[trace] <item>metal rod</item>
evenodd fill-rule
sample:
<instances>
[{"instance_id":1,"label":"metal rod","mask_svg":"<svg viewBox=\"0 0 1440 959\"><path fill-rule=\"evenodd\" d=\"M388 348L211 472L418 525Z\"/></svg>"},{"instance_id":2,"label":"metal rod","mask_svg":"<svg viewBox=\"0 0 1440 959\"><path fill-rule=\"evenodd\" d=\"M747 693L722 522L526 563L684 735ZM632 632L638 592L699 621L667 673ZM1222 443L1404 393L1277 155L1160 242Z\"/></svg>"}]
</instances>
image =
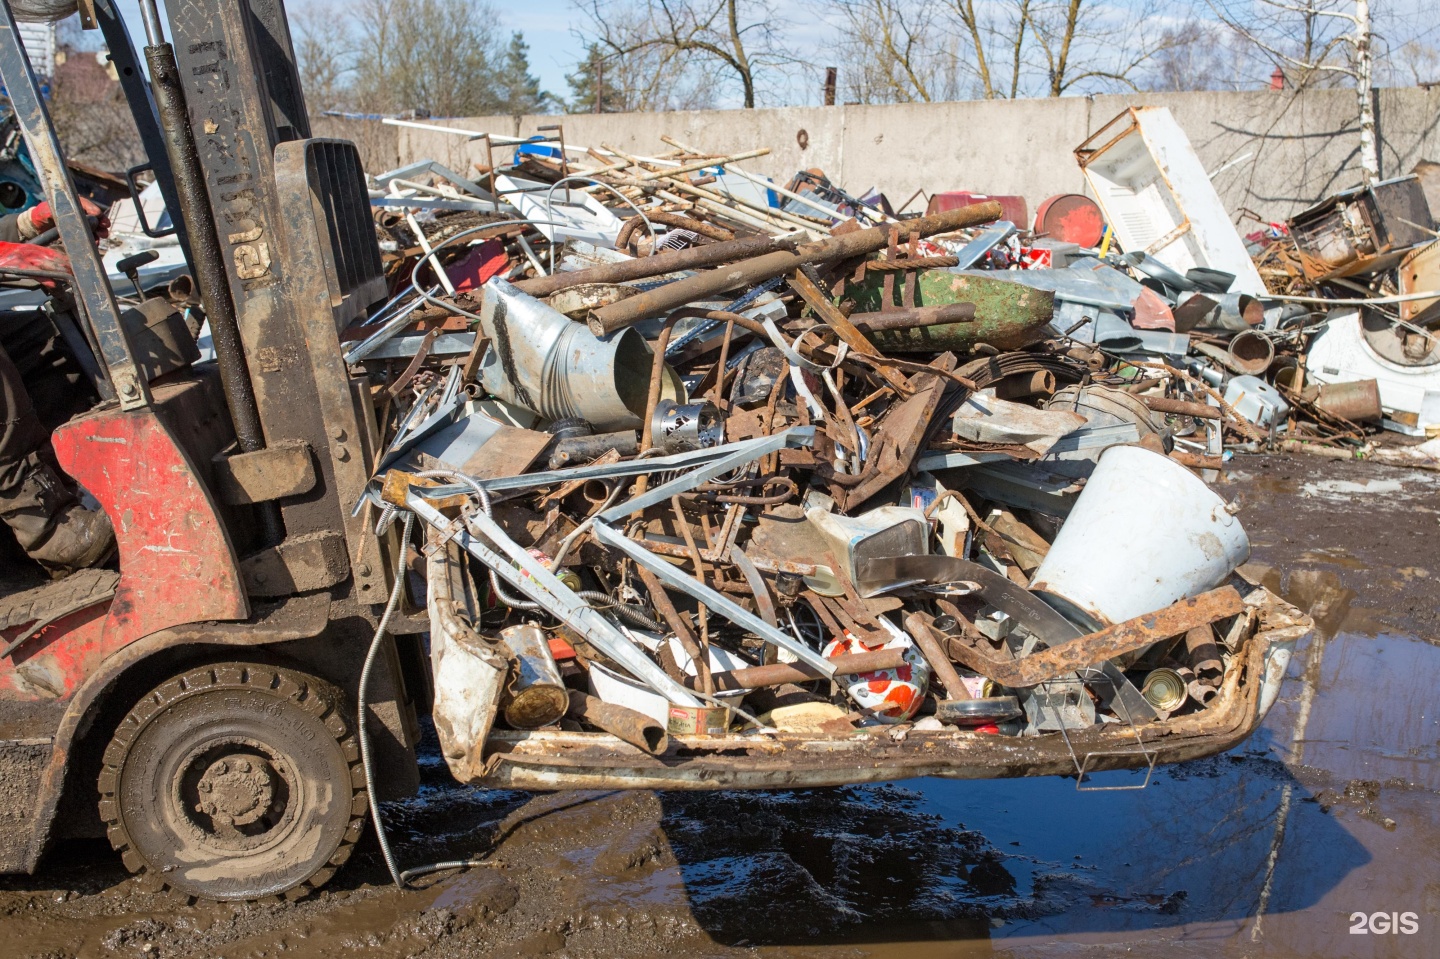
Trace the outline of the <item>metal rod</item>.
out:
<instances>
[{"instance_id":1,"label":"metal rod","mask_svg":"<svg viewBox=\"0 0 1440 959\"><path fill-rule=\"evenodd\" d=\"M652 316L723 291L752 284L793 271L806 264L840 260L871 253L884 247L894 226L888 225L860 230L800 246L794 250L770 253L656 288L592 311L589 318L590 329L597 335L606 335ZM1002 212L999 202L990 201L905 222L903 230L923 237L989 222L998 218Z\"/></svg>"},{"instance_id":2,"label":"metal rod","mask_svg":"<svg viewBox=\"0 0 1440 959\"><path fill-rule=\"evenodd\" d=\"M158 10L156 0L141 0L139 5L148 46L159 46L165 43L164 35Z\"/></svg>"},{"instance_id":3,"label":"metal rod","mask_svg":"<svg viewBox=\"0 0 1440 959\"><path fill-rule=\"evenodd\" d=\"M656 254L571 272L558 272L553 275L520 281L514 284L520 291L538 298L576 285L598 283L617 283L649 278L673 272L713 266L793 247L793 242L783 238L757 236L708 244L677 251Z\"/></svg>"}]
</instances>

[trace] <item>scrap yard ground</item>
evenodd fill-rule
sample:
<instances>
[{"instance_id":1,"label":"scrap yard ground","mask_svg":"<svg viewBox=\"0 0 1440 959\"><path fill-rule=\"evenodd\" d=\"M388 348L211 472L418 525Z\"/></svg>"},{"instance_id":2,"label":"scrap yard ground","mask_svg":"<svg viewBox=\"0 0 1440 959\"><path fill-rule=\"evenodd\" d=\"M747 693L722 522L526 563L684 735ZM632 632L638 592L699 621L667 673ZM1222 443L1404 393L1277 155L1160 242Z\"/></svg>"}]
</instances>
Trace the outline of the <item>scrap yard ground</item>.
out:
<instances>
[{"instance_id":1,"label":"scrap yard ground","mask_svg":"<svg viewBox=\"0 0 1440 959\"><path fill-rule=\"evenodd\" d=\"M1279 701L1258 734L1228 755L1160 769L1144 791L1077 793L1073 778L961 782L926 780L803 792L694 794L639 792L528 794L457 787L434 750L426 757L422 795L387 809L404 864L482 853L492 864L420 882L423 891L396 892L372 844L320 894L298 903L190 904L142 893L102 842L62 842L37 875L0 878L0 921L7 957L269 957L520 956L627 957L736 955L893 957L1130 954L1179 956L1431 956L1440 922L1440 721L1432 681L1440 665L1436 537L1440 529L1440 474L1284 455L1237 457L1219 490L1242 500L1255 563L1272 567L1270 583L1317 619L1317 631L1297 651ZM1144 773L1119 773L1097 785L1138 785Z\"/></svg>"}]
</instances>

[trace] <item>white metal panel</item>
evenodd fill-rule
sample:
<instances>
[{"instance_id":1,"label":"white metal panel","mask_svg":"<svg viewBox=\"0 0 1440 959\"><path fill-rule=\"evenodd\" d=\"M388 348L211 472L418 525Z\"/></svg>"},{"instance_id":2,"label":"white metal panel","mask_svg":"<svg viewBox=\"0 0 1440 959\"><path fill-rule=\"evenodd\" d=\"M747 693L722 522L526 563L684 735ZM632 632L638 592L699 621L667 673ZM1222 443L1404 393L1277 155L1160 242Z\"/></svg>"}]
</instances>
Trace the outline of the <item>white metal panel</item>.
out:
<instances>
[{"instance_id":1,"label":"white metal panel","mask_svg":"<svg viewBox=\"0 0 1440 959\"><path fill-rule=\"evenodd\" d=\"M1147 252L1181 273L1195 267L1208 267L1236 275L1231 290L1261 297L1267 292L1240 236L1187 137L1167 108L1134 107L1107 125L1080 149L1098 144L1088 156L1082 156L1081 167L1123 250Z\"/></svg>"}]
</instances>

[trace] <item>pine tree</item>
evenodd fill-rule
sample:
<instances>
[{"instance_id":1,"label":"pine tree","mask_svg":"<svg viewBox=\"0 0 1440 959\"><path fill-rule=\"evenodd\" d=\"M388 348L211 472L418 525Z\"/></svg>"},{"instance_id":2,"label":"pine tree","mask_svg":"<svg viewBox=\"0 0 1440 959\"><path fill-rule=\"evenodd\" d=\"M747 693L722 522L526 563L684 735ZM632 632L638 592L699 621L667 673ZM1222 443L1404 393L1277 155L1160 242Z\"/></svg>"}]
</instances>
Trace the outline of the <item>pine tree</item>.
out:
<instances>
[{"instance_id":1,"label":"pine tree","mask_svg":"<svg viewBox=\"0 0 1440 959\"><path fill-rule=\"evenodd\" d=\"M528 56L528 44L524 41L522 32L513 33L505 52L502 69L495 78L496 93L503 111L513 116L517 116L550 112L555 104L555 98L549 93L541 90L538 78L531 74Z\"/></svg>"},{"instance_id":2,"label":"pine tree","mask_svg":"<svg viewBox=\"0 0 1440 959\"><path fill-rule=\"evenodd\" d=\"M576 72L566 76L572 94L567 108L569 113L614 112L623 110L622 98L612 93L604 81L604 60L596 43L588 46L586 58L578 63ZM597 95L601 99L597 110Z\"/></svg>"}]
</instances>

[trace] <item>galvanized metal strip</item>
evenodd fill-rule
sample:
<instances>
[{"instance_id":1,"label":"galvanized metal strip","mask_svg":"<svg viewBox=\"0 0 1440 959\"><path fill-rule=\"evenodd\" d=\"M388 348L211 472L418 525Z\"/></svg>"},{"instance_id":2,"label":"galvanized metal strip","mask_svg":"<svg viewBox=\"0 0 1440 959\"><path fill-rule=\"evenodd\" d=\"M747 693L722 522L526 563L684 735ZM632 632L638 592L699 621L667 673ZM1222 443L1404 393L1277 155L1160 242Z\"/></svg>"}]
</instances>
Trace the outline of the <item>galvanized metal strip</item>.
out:
<instances>
[{"instance_id":1,"label":"galvanized metal strip","mask_svg":"<svg viewBox=\"0 0 1440 959\"><path fill-rule=\"evenodd\" d=\"M652 553L602 521L597 521L592 528L597 539L603 544L617 549L652 572L665 583L688 594L711 609L752 632L767 642L789 651L827 678L834 677L835 668L832 662L797 639L768 624L721 593L708 587L680 571L670 563Z\"/></svg>"},{"instance_id":2,"label":"galvanized metal strip","mask_svg":"<svg viewBox=\"0 0 1440 959\"><path fill-rule=\"evenodd\" d=\"M502 528L481 511L468 519L501 552L497 553L462 525L453 531L454 541L512 587L585 636L587 640L638 679L666 697L669 702L687 706L702 706L702 701L670 677L603 615L589 606L525 550L508 537ZM452 532L451 521L426 501L425 494L434 491L411 486L406 498L407 507L426 523L445 534Z\"/></svg>"},{"instance_id":3,"label":"galvanized metal strip","mask_svg":"<svg viewBox=\"0 0 1440 959\"><path fill-rule=\"evenodd\" d=\"M598 517L601 522L613 522L655 504L669 500L672 496L691 491L702 483L784 448L808 446L813 442L814 427L794 427L770 436L714 448L728 453L724 457L600 513Z\"/></svg>"}]
</instances>

